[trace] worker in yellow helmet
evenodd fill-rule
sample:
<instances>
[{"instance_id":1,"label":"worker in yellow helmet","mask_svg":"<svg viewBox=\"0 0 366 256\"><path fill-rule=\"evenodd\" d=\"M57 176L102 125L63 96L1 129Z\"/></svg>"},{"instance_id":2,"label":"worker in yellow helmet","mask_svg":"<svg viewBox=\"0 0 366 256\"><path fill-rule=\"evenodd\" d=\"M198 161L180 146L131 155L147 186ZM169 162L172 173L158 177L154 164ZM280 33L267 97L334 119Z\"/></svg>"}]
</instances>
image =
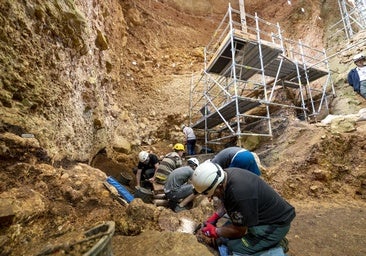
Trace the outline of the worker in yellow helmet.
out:
<instances>
[{"instance_id":1,"label":"worker in yellow helmet","mask_svg":"<svg viewBox=\"0 0 366 256\"><path fill-rule=\"evenodd\" d=\"M173 151L167 154L161 161L158 168L155 173L154 177L152 179L153 182L156 182L160 184L165 184L166 181L170 173L175 169L182 166L182 157L185 151L185 148L183 144L179 143L178 143L173 146Z\"/></svg>"}]
</instances>

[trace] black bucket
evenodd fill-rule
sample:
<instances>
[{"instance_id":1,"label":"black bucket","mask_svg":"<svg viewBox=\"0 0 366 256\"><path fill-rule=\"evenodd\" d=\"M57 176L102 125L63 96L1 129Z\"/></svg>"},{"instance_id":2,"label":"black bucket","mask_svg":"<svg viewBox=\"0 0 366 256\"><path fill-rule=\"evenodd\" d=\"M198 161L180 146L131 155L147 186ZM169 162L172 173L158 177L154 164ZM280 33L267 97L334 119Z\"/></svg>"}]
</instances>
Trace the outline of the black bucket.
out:
<instances>
[{"instance_id":1,"label":"black bucket","mask_svg":"<svg viewBox=\"0 0 366 256\"><path fill-rule=\"evenodd\" d=\"M100 239L96 242L90 250L83 254L83 256L111 256L113 255L112 244L112 238L114 234L115 228L115 222L111 221L108 221L103 224L97 226L85 232L86 239L87 238L91 238L100 235Z\"/></svg>"},{"instance_id":2,"label":"black bucket","mask_svg":"<svg viewBox=\"0 0 366 256\"><path fill-rule=\"evenodd\" d=\"M85 232L83 237L74 241L66 241L62 244L48 246L36 256L40 256L53 255L58 252L62 252L66 255L72 255L95 256L113 256L112 243L112 238L114 234L115 230L115 221L107 221L103 223L92 228Z\"/></svg>"},{"instance_id":3,"label":"black bucket","mask_svg":"<svg viewBox=\"0 0 366 256\"><path fill-rule=\"evenodd\" d=\"M152 203L153 201L153 192L150 190L141 187L135 191L134 196L135 198L139 198L142 199L143 202L148 203Z\"/></svg>"},{"instance_id":4,"label":"black bucket","mask_svg":"<svg viewBox=\"0 0 366 256\"><path fill-rule=\"evenodd\" d=\"M119 182L123 185L130 186L130 184L133 178L131 174L125 172L121 172L120 175Z\"/></svg>"}]
</instances>

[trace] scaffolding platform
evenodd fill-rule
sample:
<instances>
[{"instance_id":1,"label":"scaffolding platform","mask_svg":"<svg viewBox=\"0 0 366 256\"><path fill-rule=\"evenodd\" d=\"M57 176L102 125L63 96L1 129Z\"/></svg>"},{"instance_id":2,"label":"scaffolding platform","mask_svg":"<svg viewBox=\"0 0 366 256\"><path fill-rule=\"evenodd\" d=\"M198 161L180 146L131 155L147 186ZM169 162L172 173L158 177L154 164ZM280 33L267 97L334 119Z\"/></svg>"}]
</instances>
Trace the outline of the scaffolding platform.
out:
<instances>
[{"instance_id":1,"label":"scaffolding platform","mask_svg":"<svg viewBox=\"0 0 366 256\"><path fill-rule=\"evenodd\" d=\"M296 64L296 62L287 58L283 56L279 56L279 57L272 61L265 69L264 74L271 77L275 77L278 71L279 73L278 81L275 85L282 85L294 88L299 88L299 82L304 85L314 81L329 74L329 71L320 68L310 67L303 66L305 65L301 63ZM281 67L279 71L279 67Z\"/></svg>"},{"instance_id":2,"label":"scaffolding platform","mask_svg":"<svg viewBox=\"0 0 366 256\"><path fill-rule=\"evenodd\" d=\"M224 122L224 120L228 120L236 116L237 111L236 108L236 99L234 99L230 102L229 102L218 109L218 111L211 113L210 114L206 116L207 122L207 124L205 124L205 119L204 117L196 123L192 125L193 130L194 129L205 129L210 129ZM253 101L252 99L243 98L239 97L237 98L238 104L238 108L240 113L243 113L260 105L261 104L257 101Z\"/></svg>"},{"instance_id":3,"label":"scaffolding platform","mask_svg":"<svg viewBox=\"0 0 366 256\"><path fill-rule=\"evenodd\" d=\"M236 78L243 80L247 80L255 74L260 72L261 65L259 56L262 54L263 58L262 58L264 65L268 65L283 51L278 45L272 44L269 42L262 42L261 47L257 41L253 39L253 35L247 34L235 29L231 32L234 34L228 33L227 35L216 52L216 54L212 57L210 62L208 63L207 72L214 73L225 76L230 76L231 72L226 72L232 65L233 54L232 51L232 45L234 46L235 56L245 56L245 58L235 59L237 68L243 67L247 72L237 72L237 74L241 74Z\"/></svg>"},{"instance_id":4,"label":"scaffolding platform","mask_svg":"<svg viewBox=\"0 0 366 256\"><path fill-rule=\"evenodd\" d=\"M302 84L314 81L328 74L328 71L319 68L311 67L304 67L304 64L300 62L297 63L281 55L283 51L282 46L266 41L262 40L260 45L254 36L235 29L230 33L228 33L215 53L208 64L207 72L229 77L232 76L231 69L233 57L232 46L234 47L235 55L235 64L237 79L244 80L249 80L253 75L261 73L261 66L264 65L264 75L270 77L274 77L278 76L278 80L287 81L292 81L298 85L298 80L299 76ZM294 85L290 83L283 84L286 86L294 87ZM303 75L307 73L308 79ZM277 85L282 85L281 83L277 83ZM258 57L262 54L262 58Z\"/></svg>"}]
</instances>

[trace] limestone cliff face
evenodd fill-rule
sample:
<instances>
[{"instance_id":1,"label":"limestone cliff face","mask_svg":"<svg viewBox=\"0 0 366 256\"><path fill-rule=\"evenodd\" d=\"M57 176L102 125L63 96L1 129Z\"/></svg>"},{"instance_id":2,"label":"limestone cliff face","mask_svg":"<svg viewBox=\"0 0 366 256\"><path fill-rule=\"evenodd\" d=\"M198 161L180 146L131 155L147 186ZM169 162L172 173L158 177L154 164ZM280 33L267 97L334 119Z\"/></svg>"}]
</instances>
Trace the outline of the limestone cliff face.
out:
<instances>
[{"instance_id":1,"label":"limestone cliff face","mask_svg":"<svg viewBox=\"0 0 366 256\"><path fill-rule=\"evenodd\" d=\"M3 0L0 7L0 82L1 89L0 100L1 132L8 131L20 135L26 133L32 133L54 161L65 159L88 161L101 149L124 154L123 160L129 160L131 151L136 151L143 145L149 145L167 139L172 143L179 141L179 125L185 120L188 107L191 73L202 70L203 50L226 10L230 1L237 8L238 1L211 0L193 1L127 1L113 0L103 1L81 0L19 1ZM290 5L285 1L269 3L265 1L246 1L247 11L251 13L257 12L269 21L283 21L293 34L296 29L306 28L309 34L303 34L307 41L315 40L318 46L322 43L319 18L320 11L326 4L316 0L306 7L307 16L299 14L300 7L305 4L299 1ZM304 21L317 26L314 30L302 25ZM293 27L295 21L300 23ZM315 37L313 31L318 33Z\"/></svg>"},{"instance_id":2,"label":"limestone cliff face","mask_svg":"<svg viewBox=\"0 0 366 256\"><path fill-rule=\"evenodd\" d=\"M126 45L126 24L121 5L116 1L110 1L106 4L101 3L96 5L91 1L53 1L4 1L1 5L1 75L1 103L2 129L14 130L18 133L33 133L50 155L57 160L67 157L86 161L94 152L103 147L111 140L119 124L121 108L116 104L115 91L121 81L121 71L120 67L123 63L123 51L115 51L116 44L120 50ZM112 21L108 16L114 16Z\"/></svg>"},{"instance_id":3,"label":"limestone cliff face","mask_svg":"<svg viewBox=\"0 0 366 256\"><path fill-rule=\"evenodd\" d=\"M192 68L192 63L201 63L202 57L199 46L204 45L196 40L190 42L187 35L192 34L193 27L183 25L183 31L167 22L172 18L183 20L178 11L157 1L148 2L111 0L102 2L87 0L17 1L3 0L0 8L1 22L0 35L1 91L0 100L1 130L13 132L19 135L26 133L34 134L53 160L69 159L87 161L101 149L113 149L128 154L131 148L156 141L160 134L166 137L166 132L160 131L155 135L160 126L165 127L165 119L172 120L171 115L180 111L174 110L174 100L166 88L161 88L162 83L170 86L170 78L160 79L159 74L179 74ZM168 42L174 40L175 34L179 42L171 47ZM187 94L184 94L182 107L186 110ZM187 55L184 51L196 51L195 56ZM193 47L178 52L182 45ZM160 17L148 10L163 13ZM162 26L166 26L165 35ZM190 89L187 85L185 93Z\"/></svg>"}]
</instances>

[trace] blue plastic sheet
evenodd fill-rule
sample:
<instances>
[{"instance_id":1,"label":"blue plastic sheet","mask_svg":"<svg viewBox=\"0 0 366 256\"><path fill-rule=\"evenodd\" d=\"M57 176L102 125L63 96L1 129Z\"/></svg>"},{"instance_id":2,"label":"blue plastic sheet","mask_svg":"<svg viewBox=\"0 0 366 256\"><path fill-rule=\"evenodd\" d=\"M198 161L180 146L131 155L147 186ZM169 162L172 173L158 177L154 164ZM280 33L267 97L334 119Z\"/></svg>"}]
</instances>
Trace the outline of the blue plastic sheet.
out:
<instances>
[{"instance_id":1,"label":"blue plastic sheet","mask_svg":"<svg viewBox=\"0 0 366 256\"><path fill-rule=\"evenodd\" d=\"M134 196L122 185L115 179L113 177L109 176L106 180L108 183L116 188L120 196L122 196L129 204L134 198Z\"/></svg>"}]
</instances>

